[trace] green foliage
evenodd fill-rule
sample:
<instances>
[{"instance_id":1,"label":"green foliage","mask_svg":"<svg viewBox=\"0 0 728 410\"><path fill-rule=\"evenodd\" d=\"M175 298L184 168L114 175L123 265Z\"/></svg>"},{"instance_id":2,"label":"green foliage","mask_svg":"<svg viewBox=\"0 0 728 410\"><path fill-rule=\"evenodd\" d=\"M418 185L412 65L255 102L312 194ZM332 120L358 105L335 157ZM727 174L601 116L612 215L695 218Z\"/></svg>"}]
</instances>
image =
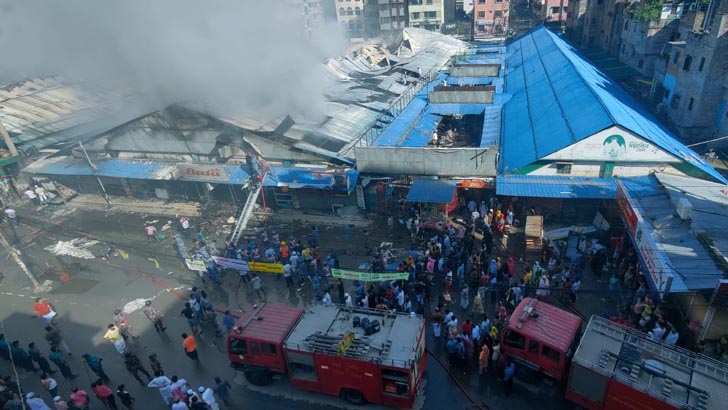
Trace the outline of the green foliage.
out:
<instances>
[{"instance_id":1,"label":"green foliage","mask_svg":"<svg viewBox=\"0 0 728 410\"><path fill-rule=\"evenodd\" d=\"M638 19L645 21L658 20L661 14L663 6L663 0L648 0L639 3L639 4L633 13L633 16Z\"/></svg>"}]
</instances>

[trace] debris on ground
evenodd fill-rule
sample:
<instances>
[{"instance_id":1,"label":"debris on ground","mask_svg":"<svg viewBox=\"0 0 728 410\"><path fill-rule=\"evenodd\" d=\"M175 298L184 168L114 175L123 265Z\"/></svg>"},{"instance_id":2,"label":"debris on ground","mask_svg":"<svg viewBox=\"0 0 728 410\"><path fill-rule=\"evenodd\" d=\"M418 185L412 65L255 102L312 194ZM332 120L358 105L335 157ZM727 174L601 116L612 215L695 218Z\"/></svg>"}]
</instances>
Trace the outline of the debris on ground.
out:
<instances>
[{"instance_id":1,"label":"debris on ground","mask_svg":"<svg viewBox=\"0 0 728 410\"><path fill-rule=\"evenodd\" d=\"M55 255L65 255L85 259L95 259L94 254L88 249L90 248L98 243L98 241L84 238L78 238L68 241L60 241L53 245L43 248L48 251L49 251Z\"/></svg>"}]
</instances>

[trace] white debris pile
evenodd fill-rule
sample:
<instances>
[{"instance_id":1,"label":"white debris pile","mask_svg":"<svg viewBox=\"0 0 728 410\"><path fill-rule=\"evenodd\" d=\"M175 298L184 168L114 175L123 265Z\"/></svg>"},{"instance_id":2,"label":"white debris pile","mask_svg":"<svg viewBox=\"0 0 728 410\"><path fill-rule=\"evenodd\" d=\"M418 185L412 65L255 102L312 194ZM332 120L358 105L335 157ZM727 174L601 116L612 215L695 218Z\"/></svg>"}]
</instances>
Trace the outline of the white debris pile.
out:
<instances>
[{"instance_id":1,"label":"white debris pile","mask_svg":"<svg viewBox=\"0 0 728 410\"><path fill-rule=\"evenodd\" d=\"M122 313L126 315L138 310L143 309L145 302L149 299L140 298L131 301L125 304L122 309Z\"/></svg>"},{"instance_id":2,"label":"white debris pile","mask_svg":"<svg viewBox=\"0 0 728 410\"><path fill-rule=\"evenodd\" d=\"M45 250L49 251L55 255L65 255L85 259L94 259L95 257L89 249L90 248L98 243L98 241L81 238L77 238L69 241L60 241L53 245L46 247Z\"/></svg>"}]
</instances>

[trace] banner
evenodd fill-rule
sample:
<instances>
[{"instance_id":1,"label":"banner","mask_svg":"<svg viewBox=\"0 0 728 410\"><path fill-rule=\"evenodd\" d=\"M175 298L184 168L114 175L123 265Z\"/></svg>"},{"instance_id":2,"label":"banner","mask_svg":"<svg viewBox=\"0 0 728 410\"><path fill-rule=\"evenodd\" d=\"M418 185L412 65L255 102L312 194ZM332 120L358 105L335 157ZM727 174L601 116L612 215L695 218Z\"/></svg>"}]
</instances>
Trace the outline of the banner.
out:
<instances>
[{"instance_id":1,"label":"banner","mask_svg":"<svg viewBox=\"0 0 728 410\"><path fill-rule=\"evenodd\" d=\"M187 258L186 260L185 258L185 263L188 269L195 271L197 271L206 272L207 270L206 266L204 262L205 261L194 260Z\"/></svg>"},{"instance_id":2,"label":"banner","mask_svg":"<svg viewBox=\"0 0 728 410\"><path fill-rule=\"evenodd\" d=\"M409 278L409 274L405 272L392 272L378 273L362 272L339 269L332 269L331 272L333 277L342 279L357 280L366 282L400 280L406 280Z\"/></svg>"},{"instance_id":3,"label":"banner","mask_svg":"<svg viewBox=\"0 0 728 410\"><path fill-rule=\"evenodd\" d=\"M217 265L228 268L234 269L240 271L250 271L250 269L247 262L242 260L236 259L225 258L217 256L213 256L212 258Z\"/></svg>"},{"instance_id":4,"label":"banner","mask_svg":"<svg viewBox=\"0 0 728 410\"><path fill-rule=\"evenodd\" d=\"M273 263L251 262L247 263L249 270L255 272L270 273L283 274L284 272L283 265L279 263Z\"/></svg>"}]
</instances>

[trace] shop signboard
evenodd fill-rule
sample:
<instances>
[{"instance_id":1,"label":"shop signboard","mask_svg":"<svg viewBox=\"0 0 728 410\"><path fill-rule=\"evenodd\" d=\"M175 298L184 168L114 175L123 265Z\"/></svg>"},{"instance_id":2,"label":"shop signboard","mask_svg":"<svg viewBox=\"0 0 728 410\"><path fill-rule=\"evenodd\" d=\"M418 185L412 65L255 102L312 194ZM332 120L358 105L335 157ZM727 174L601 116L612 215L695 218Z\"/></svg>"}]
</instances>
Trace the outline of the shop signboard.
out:
<instances>
[{"instance_id":1,"label":"shop signboard","mask_svg":"<svg viewBox=\"0 0 728 410\"><path fill-rule=\"evenodd\" d=\"M279 263L272 263L252 262L248 262L247 264L250 270L254 272L268 273L283 274L284 270L283 265Z\"/></svg>"},{"instance_id":2,"label":"shop signboard","mask_svg":"<svg viewBox=\"0 0 728 410\"><path fill-rule=\"evenodd\" d=\"M207 268L204 262L204 261L190 259L186 257L185 262L187 268L194 271L198 271L203 272L207 271Z\"/></svg>"},{"instance_id":3,"label":"shop signboard","mask_svg":"<svg viewBox=\"0 0 728 410\"><path fill-rule=\"evenodd\" d=\"M213 256L212 258L217 265L228 268L233 269L240 271L250 271L250 269L247 262L242 260L236 259L225 258L217 256Z\"/></svg>"},{"instance_id":4,"label":"shop signboard","mask_svg":"<svg viewBox=\"0 0 728 410\"><path fill-rule=\"evenodd\" d=\"M636 234L636 230L640 219L637 212L636 212L631 203L631 199L629 194L624 186L621 182L617 181L617 197L616 199L629 231L632 237L634 238Z\"/></svg>"},{"instance_id":5,"label":"shop signboard","mask_svg":"<svg viewBox=\"0 0 728 410\"><path fill-rule=\"evenodd\" d=\"M642 259L656 289L662 297L669 292L673 277L671 270L666 262L662 251L657 248L657 244L649 230L641 223L637 230L635 237L635 246L640 252Z\"/></svg>"},{"instance_id":6,"label":"shop signboard","mask_svg":"<svg viewBox=\"0 0 728 410\"><path fill-rule=\"evenodd\" d=\"M366 282L400 280L406 280L409 278L409 274L405 272L393 272L377 273L363 272L339 269L331 269L332 275L335 278L355 280Z\"/></svg>"},{"instance_id":7,"label":"shop signboard","mask_svg":"<svg viewBox=\"0 0 728 410\"><path fill-rule=\"evenodd\" d=\"M176 165L180 174L180 178L183 180L206 182L227 182L230 178L224 166L220 164L196 164L180 163Z\"/></svg>"}]
</instances>

